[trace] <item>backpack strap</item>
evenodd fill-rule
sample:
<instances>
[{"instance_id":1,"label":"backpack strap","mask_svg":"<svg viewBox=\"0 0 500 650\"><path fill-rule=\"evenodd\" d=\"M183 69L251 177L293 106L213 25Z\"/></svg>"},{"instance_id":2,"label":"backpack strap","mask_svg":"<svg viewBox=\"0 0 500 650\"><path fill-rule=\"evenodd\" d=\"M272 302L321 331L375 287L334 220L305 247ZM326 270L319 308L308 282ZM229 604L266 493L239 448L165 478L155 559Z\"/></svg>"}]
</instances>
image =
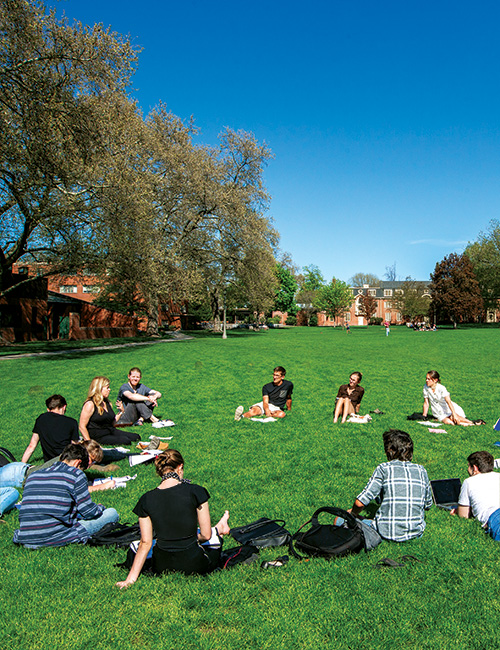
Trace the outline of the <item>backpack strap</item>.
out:
<instances>
[{"instance_id":1,"label":"backpack strap","mask_svg":"<svg viewBox=\"0 0 500 650\"><path fill-rule=\"evenodd\" d=\"M4 455L5 457L9 459L10 462L16 462L16 460L13 454L7 449L3 447L0 447L0 453Z\"/></svg>"},{"instance_id":2,"label":"backpack strap","mask_svg":"<svg viewBox=\"0 0 500 650\"><path fill-rule=\"evenodd\" d=\"M356 522L356 518L350 513L343 509L335 507L325 506L315 511L310 520L313 525L319 525L318 518L321 513L325 512L332 515L336 517L340 517L345 520L349 528L354 529L358 527Z\"/></svg>"}]
</instances>

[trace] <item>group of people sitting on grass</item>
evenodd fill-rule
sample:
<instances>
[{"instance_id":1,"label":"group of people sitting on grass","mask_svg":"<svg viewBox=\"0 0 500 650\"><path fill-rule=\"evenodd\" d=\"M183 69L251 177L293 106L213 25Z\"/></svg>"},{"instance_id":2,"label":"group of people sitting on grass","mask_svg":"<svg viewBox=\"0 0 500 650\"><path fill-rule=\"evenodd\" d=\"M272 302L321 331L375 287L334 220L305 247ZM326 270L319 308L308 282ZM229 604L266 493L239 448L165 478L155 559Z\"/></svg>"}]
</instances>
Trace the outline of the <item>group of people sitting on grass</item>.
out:
<instances>
[{"instance_id":1,"label":"group of people sitting on grass","mask_svg":"<svg viewBox=\"0 0 500 650\"><path fill-rule=\"evenodd\" d=\"M118 520L117 510L93 503L91 497L87 479L83 471L102 459L103 452L98 442L91 439L94 430L90 423L100 404L104 412L112 412L109 400L109 381L98 378L93 379L80 421L80 430L84 438L80 443L74 420L65 416L66 401L60 395L47 399L47 413L37 418L32 439L20 463L12 462L0 468L0 511L6 511L13 506L18 496L16 488L25 487L19 515L20 528L14 532L14 541L32 549L86 541L106 524ZM212 529L208 502L210 495L204 487L192 483L184 477L184 459L177 450L168 449L156 457L155 466L161 485L141 496L133 511L139 518L141 537L135 558L126 579L117 583L120 588L128 587L137 580L152 549L152 572L180 571L188 575L209 573L219 566L223 536L230 532L228 510ZM373 519L363 519L362 524L371 549L384 540L401 542L420 537L426 528L424 514L432 505L431 487L425 468L413 462L413 441L407 432L392 429L382 434L386 460L376 468L366 486L356 497L350 510L356 517L374 501L380 505ZM500 539L500 474L494 472L493 456L485 451L478 451L468 457L469 478L464 481L459 500L458 513L460 517L476 517L494 539ZM284 379L285 369L279 366L274 370L273 382L263 386L263 402L252 406L247 413L237 412L238 419L263 414L284 417L284 406L290 411L293 384ZM63 430L68 436L64 450L40 467L33 467L27 463L39 439L45 456L57 452L56 438L61 443ZM338 399L346 407L346 402L363 396L359 383L362 373L353 373L349 384L341 387ZM147 399L129 401L155 406L159 393L148 390L143 396L129 374L128 388L121 394L126 398L140 394ZM458 424L456 409L447 393L443 398L448 408L440 415ZM426 390L431 392L440 379L427 374ZM116 418L107 422L109 428L127 412L125 405ZM136 410L140 418L147 419L147 413ZM424 393L425 397L433 410L433 401ZM98 435L104 443L109 433Z\"/></svg>"}]
</instances>

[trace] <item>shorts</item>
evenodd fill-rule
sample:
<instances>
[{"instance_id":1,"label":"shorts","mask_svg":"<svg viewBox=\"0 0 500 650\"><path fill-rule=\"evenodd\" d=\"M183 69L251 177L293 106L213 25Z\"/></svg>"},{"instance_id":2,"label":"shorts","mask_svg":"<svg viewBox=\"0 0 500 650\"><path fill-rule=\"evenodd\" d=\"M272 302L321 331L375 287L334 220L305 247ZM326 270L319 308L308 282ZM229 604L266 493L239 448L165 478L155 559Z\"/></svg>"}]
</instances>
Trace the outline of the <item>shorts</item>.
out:
<instances>
[{"instance_id":1,"label":"shorts","mask_svg":"<svg viewBox=\"0 0 500 650\"><path fill-rule=\"evenodd\" d=\"M271 413L278 411L282 411L283 409L270 403L269 405L269 409ZM260 402L252 405L251 408L258 407L261 409L262 414L266 413L265 412L264 408L263 401Z\"/></svg>"}]
</instances>

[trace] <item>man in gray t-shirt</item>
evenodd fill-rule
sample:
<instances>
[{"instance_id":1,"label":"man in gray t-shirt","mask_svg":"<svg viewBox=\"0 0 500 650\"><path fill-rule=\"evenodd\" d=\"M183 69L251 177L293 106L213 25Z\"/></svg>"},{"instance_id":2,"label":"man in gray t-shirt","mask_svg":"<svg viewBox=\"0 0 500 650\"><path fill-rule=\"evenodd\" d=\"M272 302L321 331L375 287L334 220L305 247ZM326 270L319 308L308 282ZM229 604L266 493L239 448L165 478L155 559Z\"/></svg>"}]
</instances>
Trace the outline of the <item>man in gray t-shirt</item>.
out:
<instances>
[{"instance_id":1,"label":"man in gray t-shirt","mask_svg":"<svg viewBox=\"0 0 500 650\"><path fill-rule=\"evenodd\" d=\"M116 404L123 412L120 420L120 424L142 424L146 421L153 423L159 423L160 421L153 413L154 408L158 405L158 400L162 395L159 391L153 390L141 383L142 374L140 368L134 367L129 372L128 377L128 381L120 386Z\"/></svg>"}]
</instances>

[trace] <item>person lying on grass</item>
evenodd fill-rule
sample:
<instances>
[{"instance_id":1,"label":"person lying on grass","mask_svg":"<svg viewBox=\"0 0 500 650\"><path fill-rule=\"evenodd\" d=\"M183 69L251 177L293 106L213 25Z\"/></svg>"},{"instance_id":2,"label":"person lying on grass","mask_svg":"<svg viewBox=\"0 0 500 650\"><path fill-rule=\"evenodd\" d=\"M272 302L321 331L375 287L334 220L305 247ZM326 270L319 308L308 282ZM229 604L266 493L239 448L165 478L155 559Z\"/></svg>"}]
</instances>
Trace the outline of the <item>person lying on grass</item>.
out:
<instances>
[{"instance_id":1,"label":"person lying on grass","mask_svg":"<svg viewBox=\"0 0 500 650\"><path fill-rule=\"evenodd\" d=\"M21 462L28 463L39 442L40 442L43 454L43 458L45 462L61 454L65 447L73 441L78 441L79 437L78 424L76 420L65 415L67 404L66 400L62 395L55 394L46 399L46 405L47 411L38 416L34 424L32 437L22 457Z\"/></svg>"},{"instance_id":2,"label":"person lying on grass","mask_svg":"<svg viewBox=\"0 0 500 650\"><path fill-rule=\"evenodd\" d=\"M392 429L383 433L383 442L387 461L377 466L365 488L357 497L350 511L356 516L374 500L381 498L380 506L373 520L363 519L363 526L370 526L371 547L374 547L383 540L401 542L420 537L425 529L424 511L430 509L432 502L431 488L427 473L423 466L411 462L413 457L413 441L407 432Z\"/></svg>"},{"instance_id":3,"label":"person lying on grass","mask_svg":"<svg viewBox=\"0 0 500 650\"><path fill-rule=\"evenodd\" d=\"M424 418L426 417L430 406L432 414L435 418L445 424L469 426L474 424L471 420L467 419L463 410L459 405L451 401L450 394L444 386L440 382L440 376L437 371L431 370L426 374L426 382L423 391L424 400L423 411Z\"/></svg>"},{"instance_id":4,"label":"person lying on grass","mask_svg":"<svg viewBox=\"0 0 500 650\"><path fill-rule=\"evenodd\" d=\"M46 468L32 473L26 480L19 516L20 528L14 532L14 543L23 545L27 548L36 549L46 546L60 546L77 542L85 542L106 524L117 522L119 517L115 509L96 504L91 500L86 477L83 471L89 466L89 456L86 448L79 444L69 444L62 453L61 460Z\"/></svg>"},{"instance_id":5,"label":"person lying on grass","mask_svg":"<svg viewBox=\"0 0 500 650\"><path fill-rule=\"evenodd\" d=\"M342 415L341 423L345 423L346 419L350 415L359 413L360 404L364 394L364 388L358 385L362 378L362 373L357 371L350 374L349 384L340 386L336 399L335 405L333 422L337 423L339 417Z\"/></svg>"},{"instance_id":6,"label":"person lying on grass","mask_svg":"<svg viewBox=\"0 0 500 650\"><path fill-rule=\"evenodd\" d=\"M488 534L496 541L500 541L500 474L494 471L494 458L488 451L476 451L467 457L469 478L464 479L458 501L458 508L451 511L451 514L456 514L460 517L465 518L476 517Z\"/></svg>"},{"instance_id":7,"label":"person lying on grass","mask_svg":"<svg viewBox=\"0 0 500 650\"><path fill-rule=\"evenodd\" d=\"M116 586L123 590L137 581L153 543L153 529L158 539L152 551L152 569L154 574L160 574L166 571L178 571L187 575L196 574L207 574L219 567L222 544L222 536L229 534L230 530L228 523L229 514L228 510L212 530L208 502L210 495L204 487L192 483L184 478L184 459L178 450L169 449L155 457L156 472L161 479L160 485L142 496L133 511L139 518L141 538L130 572L125 580L117 582ZM202 544L210 540L210 545Z\"/></svg>"},{"instance_id":8,"label":"person lying on grass","mask_svg":"<svg viewBox=\"0 0 500 650\"><path fill-rule=\"evenodd\" d=\"M248 412L244 412L244 407L240 405L235 412L235 420L239 421L242 417L249 418L264 415L268 417L278 418L282 418L286 415L284 411L285 406L290 412L292 404L293 383L285 379L286 370L281 366L277 366L273 371L273 381L264 385L262 389L262 401L251 406Z\"/></svg>"},{"instance_id":9,"label":"person lying on grass","mask_svg":"<svg viewBox=\"0 0 500 650\"><path fill-rule=\"evenodd\" d=\"M26 480L28 476L37 471L45 469L60 461L62 456L60 455L53 458L42 465L32 465L22 462L11 462L0 468L0 515L13 507L17 501L19 494L14 488L23 488ZM88 468L92 467L94 470L103 471L113 471L120 468L116 465L110 465L103 467L96 464L102 461L103 455L103 451L101 447L97 442L91 440L87 441L77 442L72 444L79 444L86 448L89 458ZM113 488L115 485L115 480L111 479L95 486L89 486L89 492L99 491Z\"/></svg>"}]
</instances>

